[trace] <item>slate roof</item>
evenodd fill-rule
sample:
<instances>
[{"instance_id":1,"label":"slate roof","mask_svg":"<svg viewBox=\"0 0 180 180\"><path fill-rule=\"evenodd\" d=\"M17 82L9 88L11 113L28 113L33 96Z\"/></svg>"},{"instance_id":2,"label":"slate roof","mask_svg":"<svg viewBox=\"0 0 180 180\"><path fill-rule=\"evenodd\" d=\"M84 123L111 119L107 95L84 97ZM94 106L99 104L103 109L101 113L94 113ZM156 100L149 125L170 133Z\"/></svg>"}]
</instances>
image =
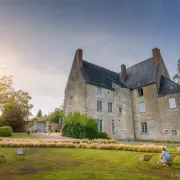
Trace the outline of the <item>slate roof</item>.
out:
<instances>
[{"instance_id":1,"label":"slate roof","mask_svg":"<svg viewBox=\"0 0 180 180\"><path fill-rule=\"evenodd\" d=\"M120 87L125 88L133 89L151 84L156 82L156 78L158 69L158 66L154 65L153 60L152 56L151 58L134 65L126 69L127 77L127 78L124 84L120 79L120 73L114 72L107 69L83 60L83 67L81 68L81 72L85 81L90 84L91 84L109 89L113 90L112 83L113 82L120 86ZM180 86L175 83L169 79L166 78L162 76L161 79L160 83L159 96L164 96L169 94L180 93Z\"/></svg>"},{"instance_id":2,"label":"slate roof","mask_svg":"<svg viewBox=\"0 0 180 180\"><path fill-rule=\"evenodd\" d=\"M158 66L154 65L153 60L153 58L150 58L146 60L132 66L128 68L127 69L127 79L125 83L125 84L128 88L133 89L144 86L150 84L157 82L156 81L156 76L158 68Z\"/></svg>"},{"instance_id":3,"label":"slate roof","mask_svg":"<svg viewBox=\"0 0 180 180\"><path fill-rule=\"evenodd\" d=\"M110 89L113 89L112 85L112 81L113 82L117 84L121 87L123 88L126 87L124 84L119 81L119 73L114 72L102 67L96 65L83 60L83 68L81 68L81 72L85 81L88 83L93 84L98 86L103 87Z\"/></svg>"},{"instance_id":4,"label":"slate roof","mask_svg":"<svg viewBox=\"0 0 180 180\"><path fill-rule=\"evenodd\" d=\"M156 81L157 67L153 62L152 58L148 59L128 68L127 69L127 78L125 83L122 82L120 77L120 73L114 72L107 69L88 62L83 60L83 68L81 68L81 70L84 80L88 83L103 87L110 89L113 89L112 85L112 81L113 82L119 85L120 87L125 88L133 89L153 83Z\"/></svg>"},{"instance_id":5,"label":"slate roof","mask_svg":"<svg viewBox=\"0 0 180 180\"><path fill-rule=\"evenodd\" d=\"M160 98L161 96L165 96L171 94L180 93L180 85L177 84L169 79L165 78L167 77L161 76L160 86L159 93Z\"/></svg>"}]
</instances>

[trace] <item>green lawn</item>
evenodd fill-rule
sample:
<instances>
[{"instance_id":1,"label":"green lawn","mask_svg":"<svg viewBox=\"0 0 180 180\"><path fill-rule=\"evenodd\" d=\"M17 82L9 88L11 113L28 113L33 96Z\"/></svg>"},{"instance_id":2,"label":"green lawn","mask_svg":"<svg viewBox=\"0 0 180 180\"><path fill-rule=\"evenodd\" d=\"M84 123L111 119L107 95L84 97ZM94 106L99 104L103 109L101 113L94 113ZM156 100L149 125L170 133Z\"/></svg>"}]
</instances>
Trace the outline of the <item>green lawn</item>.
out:
<instances>
[{"instance_id":1,"label":"green lawn","mask_svg":"<svg viewBox=\"0 0 180 180\"><path fill-rule=\"evenodd\" d=\"M13 133L13 136L9 138L20 139L38 139L38 137L25 133Z\"/></svg>"},{"instance_id":2,"label":"green lawn","mask_svg":"<svg viewBox=\"0 0 180 180\"><path fill-rule=\"evenodd\" d=\"M153 158L150 162L150 166L144 163L138 164L137 157L142 155L145 153L139 152L124 151L112 150L106 150L84 149L39 148L29 148L25 149L26 155L25 160L16 160L12 155L17 150L14 148L0 148L0 153L7 153L7 162L0 162L0 179L3 180L70 180L110 180L126 180L130 179L137 180L146 180L169 179L174 179L170 177L174 175L180 176L180 156L176 156L175 163L172 167L165 167L159 166L156 162L160 154L157 153L153 154Z\"/></svg>"}]
</instances>

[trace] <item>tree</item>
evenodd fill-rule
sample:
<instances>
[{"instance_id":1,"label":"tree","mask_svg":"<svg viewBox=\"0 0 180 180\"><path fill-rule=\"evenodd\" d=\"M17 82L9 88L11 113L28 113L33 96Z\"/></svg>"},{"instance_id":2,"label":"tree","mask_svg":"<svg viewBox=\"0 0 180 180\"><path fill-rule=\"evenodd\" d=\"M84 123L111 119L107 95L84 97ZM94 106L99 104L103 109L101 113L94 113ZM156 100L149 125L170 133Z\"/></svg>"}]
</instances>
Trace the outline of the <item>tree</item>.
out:
<instances>
[{"instance_id":1,"label":"tree","mask_svg":"<svg viewBox=\"0 0 180 180\"><path fill-rule=\"evenodd\" d=\"M30 94L21 90L17 91L15 91L12 87L12 86L13 83L11 75L10 77L3 76L5 77L0 78L0 109L2 112L2 114L0 118L0 125L2 126L7 125L12 127L14 131L16 131L23 130L25 122L31 114L31 110L33 106L34 105L30 104L31 96L29 95Z\"/></svg>"},{"instance_id":2,"label":"tree","mask_svg":"<svg viewBox=\"0 0 180 180\"><path fill-rule=\"evenodd\" d=\"M2 76L4 77L0 78L0 110L2 111L4 106L11 98L14 91L14 89L12 87L13 82L12 80L12 76L6 77L8 76Z\"/></svg>"},{"instance_id":3,"label":"tree","mask_svg":"<svg viewBox=\"0 0 180 180\"><path fill-rule=\"evenodd\" d=\"M59 112L60 110L59 109L55 109L54 112L53 112L48 115L48 120L49 118L50 122L59 123Z\"/></svg>"},{"instance_id":4,"label":"tree","mask_svg":"<svg viewBox=\"0 0 180 180\"><path fill-rule=\"evenodd\" d=\"M31 112L31 108L32 110L33 106L34 105L30 104L30 100L32 99L30 95L28 95L30 94L21 90L18 91L13 93L12 100L14 100L19 107L20 107L23 114L24 120L27 120L30 115L32 115Z\"/></svg>"},{"instance_id":5,"label":"tree","mask_svg":"<svg viewBox=\"0 0 180 180\"><path fill-rule=\"evenodd\" d=\"M178 65L177 70L177 75L176 73L174 77L173 78L173 79L176 83L180 84L180 59L179 58L178 63L177 67Z\"/></svg>"},{"instance_id":6,"label":"tree","mask_svg":"<svg viewBox=\"0 0 180 180\"><path fill-rule=\"evenodd\" d=\"M13 130L15 132L19 131L23 131L25 126L24 115L24 113L21 106L13 99L9 101L4 107L4 108L1 118L1 125L6 126L10 126Z\"/></svg>"},{"instance_id":7,"label":"tree","mask_svg":"<svg viewBox=\"0 0 180 180\"><path fill-rule=\"evenodd\" d=\"M38 118L42 118L42 112L40 108L36 116Z\"/></svg>"}]
</instances>

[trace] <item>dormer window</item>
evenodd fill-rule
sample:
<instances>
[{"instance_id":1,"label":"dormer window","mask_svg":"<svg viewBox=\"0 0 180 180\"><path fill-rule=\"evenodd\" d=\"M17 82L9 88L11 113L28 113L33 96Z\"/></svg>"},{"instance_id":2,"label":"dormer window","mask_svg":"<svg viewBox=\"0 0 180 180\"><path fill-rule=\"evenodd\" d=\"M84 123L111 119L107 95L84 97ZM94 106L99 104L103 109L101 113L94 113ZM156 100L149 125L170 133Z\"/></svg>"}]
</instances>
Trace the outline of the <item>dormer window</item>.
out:
<instances>
[{"instance_id":1,"label":"dormer window","mask_svg":"<svg viewBox=\"0 0 180 180\"><path fill-rule=\"evenodd\" d=\"M139 88L138 90L137 88L138 93L138 97L142 97L143 95L143 88Z\"/></svg>"}]
</instances>

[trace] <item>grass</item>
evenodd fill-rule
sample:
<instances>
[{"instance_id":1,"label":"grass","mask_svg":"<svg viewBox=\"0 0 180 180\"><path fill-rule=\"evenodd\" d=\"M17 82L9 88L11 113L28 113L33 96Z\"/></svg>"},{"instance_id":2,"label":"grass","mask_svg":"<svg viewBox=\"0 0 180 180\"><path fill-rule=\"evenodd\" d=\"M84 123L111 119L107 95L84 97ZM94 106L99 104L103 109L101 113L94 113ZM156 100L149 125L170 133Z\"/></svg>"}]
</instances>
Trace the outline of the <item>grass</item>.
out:
<instances>
[{"instance_id":1,"label":"grass","mask_svg":"<svg viewBox=\"0 0 180 180\"><path fill-rule=\"evenodd\" d=\"M38 137L25 133L13 133L13 136L9 138L18 139L38 139Z\"/></svg>"},{"instance_id":2,"label":"grass","mask_svg":"<svg viewBox=\"0 0 180 180\"><path fill-rule=\"evenodd\" d=\"M180 156L178 155L175 159L175 164L170 167L165 167L159 166L156 162L160 154L161 153L153 153L153 157L150 162L149 166L144 163L138 164L137 156L141 156L146 153L139 152L111 150L89 149L78 149L56 148L24 148L26 155L24 160L16 160L12 155L17 150L14 148L0 148L0 153L7 153L7 162L0 162L0 174L1 180L25 180L29 179L34 180L60 180L87 180L91 179L98 180L119 180L117 179L125 180L129 179L138 180L149 180L172 179L172 175L180 175Z\"/></svg>"}]
</instances>

